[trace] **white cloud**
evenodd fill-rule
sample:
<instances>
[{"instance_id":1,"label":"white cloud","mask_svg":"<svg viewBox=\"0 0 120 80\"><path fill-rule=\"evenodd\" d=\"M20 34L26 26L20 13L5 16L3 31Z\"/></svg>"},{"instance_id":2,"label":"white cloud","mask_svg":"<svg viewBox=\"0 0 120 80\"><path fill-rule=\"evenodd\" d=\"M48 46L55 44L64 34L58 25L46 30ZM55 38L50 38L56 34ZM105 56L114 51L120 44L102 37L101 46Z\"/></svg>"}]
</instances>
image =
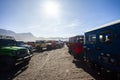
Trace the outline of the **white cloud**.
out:
<instances>
[{"instance_id":1,"label":"white cloud","mask_svg":"<svg viewBox=\"0 0 120 80\"><path fill-rule=\"evenodd\" d=\"M28 25L25 27L24 28L24 32L32 32L35 36L40 37L63 37L61 36L65 37L78 35L79 30L82 24L83 23L78 20L77 19L69 21L68 23L67 20L57 19L59 20L53 19L44 19L39 22L33 23L32 23Z\"/></svg>"}]
</instances>

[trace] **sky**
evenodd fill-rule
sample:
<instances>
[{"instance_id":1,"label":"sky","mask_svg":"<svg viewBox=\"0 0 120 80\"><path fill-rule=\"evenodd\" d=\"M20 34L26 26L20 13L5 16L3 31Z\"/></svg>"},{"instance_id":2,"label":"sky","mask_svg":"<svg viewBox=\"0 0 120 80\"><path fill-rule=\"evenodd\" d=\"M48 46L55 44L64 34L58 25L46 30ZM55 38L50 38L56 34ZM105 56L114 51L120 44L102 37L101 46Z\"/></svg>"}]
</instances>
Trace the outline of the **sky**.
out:
<instances>
[{"instance_id":1,"label":"sky","mask_svg":"<svg viewBox=\"0 0 120 80\"><path fill-rule=\"evenodd\" d=\"M88 30L102 25L107 23L115 21L120 19L120 0L0 0L0 29L4 29L13 31L17 33L24 33L31 32L34 36L39 37L69 37L77 35L81 35Z\"/></svg>"}]
</instances>

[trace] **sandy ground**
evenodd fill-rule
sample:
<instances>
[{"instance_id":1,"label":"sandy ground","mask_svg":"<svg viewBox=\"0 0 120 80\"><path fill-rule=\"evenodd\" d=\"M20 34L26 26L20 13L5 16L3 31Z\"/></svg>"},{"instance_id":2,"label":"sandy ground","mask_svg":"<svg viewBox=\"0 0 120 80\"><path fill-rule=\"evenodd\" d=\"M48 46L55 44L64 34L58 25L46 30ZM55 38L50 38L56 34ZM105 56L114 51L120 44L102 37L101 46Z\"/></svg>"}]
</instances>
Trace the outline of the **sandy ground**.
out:
<instances>
[{"instance_id":1,"label":"sandy ground","mask_svg":"<svg viewBox=\"0 0 120 80\"><path fill-rule=\"evenodd\" d=\"M77 68L73 62L73 57L70 55L69 55L67 47L65 47L61 49L58 49L50 51L46 51L42 53L35 53L35 54L32 58L29 65L28 69L27 69L15 78L13 79L16 80L24 80L22 79L27 80L94 80L94 79L91 75L86 72L81 68Z\"/></svg>"},{"instance_id":2,"label":"sandy ground","mask_svg":"<svg viewBox=\"0 0 120 80\"><path fill-rule=\"evenodd\" d=\"M0 80L102 80L102 79L95 71L91 69L83 62L74 61L73 57L68 53L68 49L66 46L63 48L49 51L39 52L34 53L34 54L31 60L30 61L30 62L27 66L23 68L23 67L18 68L16 71L9 72L5 75L2 74L0 77ZM1 77L2 75L2 79Z\"/></svg>"}]
</instances>

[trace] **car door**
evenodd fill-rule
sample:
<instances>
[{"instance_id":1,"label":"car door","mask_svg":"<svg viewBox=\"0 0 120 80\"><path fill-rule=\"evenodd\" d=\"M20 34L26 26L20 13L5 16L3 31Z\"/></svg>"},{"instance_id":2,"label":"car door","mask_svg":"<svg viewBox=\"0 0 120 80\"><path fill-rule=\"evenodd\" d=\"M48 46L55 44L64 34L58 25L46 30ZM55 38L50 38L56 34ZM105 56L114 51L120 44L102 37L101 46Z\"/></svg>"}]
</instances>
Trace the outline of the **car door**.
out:
<instances>
[{"instance_id":1,"label":"car door","mask_svg":"<svg viewBox=\"0 0 120 80\"><path fill-rule=\"evenodd\" d=\"M102 29L99 33L98 37L99 37L98 43L99 43L96 47L96 49L99 53L98 60L100 63L104 63L109 64L110 56L111 56L114 49L114 31L113 33L114 29L110 27L109 27Z\"/></svg>"}]
</instances>

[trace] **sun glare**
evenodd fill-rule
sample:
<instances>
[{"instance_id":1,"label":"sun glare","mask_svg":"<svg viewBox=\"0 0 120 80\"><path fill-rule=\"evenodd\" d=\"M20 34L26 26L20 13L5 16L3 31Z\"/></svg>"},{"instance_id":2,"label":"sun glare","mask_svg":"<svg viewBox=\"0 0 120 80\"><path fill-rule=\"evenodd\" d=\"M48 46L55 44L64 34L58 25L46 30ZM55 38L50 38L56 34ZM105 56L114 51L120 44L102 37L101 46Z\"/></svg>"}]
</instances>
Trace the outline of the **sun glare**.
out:
<instances>
[{"instance_id":1,"label":"sun glare","mask_svg":"<svg viewBox=\"0 0 120 80\"><path fill-rule=\"evenodd\" d=\"M56 2L51 1L50 3L49 1L45 3L44 2L43 9L46 15L47 14L48 16L57 17L59 16L60 8L59 4Z\"/></svg>"}]
</instances>

